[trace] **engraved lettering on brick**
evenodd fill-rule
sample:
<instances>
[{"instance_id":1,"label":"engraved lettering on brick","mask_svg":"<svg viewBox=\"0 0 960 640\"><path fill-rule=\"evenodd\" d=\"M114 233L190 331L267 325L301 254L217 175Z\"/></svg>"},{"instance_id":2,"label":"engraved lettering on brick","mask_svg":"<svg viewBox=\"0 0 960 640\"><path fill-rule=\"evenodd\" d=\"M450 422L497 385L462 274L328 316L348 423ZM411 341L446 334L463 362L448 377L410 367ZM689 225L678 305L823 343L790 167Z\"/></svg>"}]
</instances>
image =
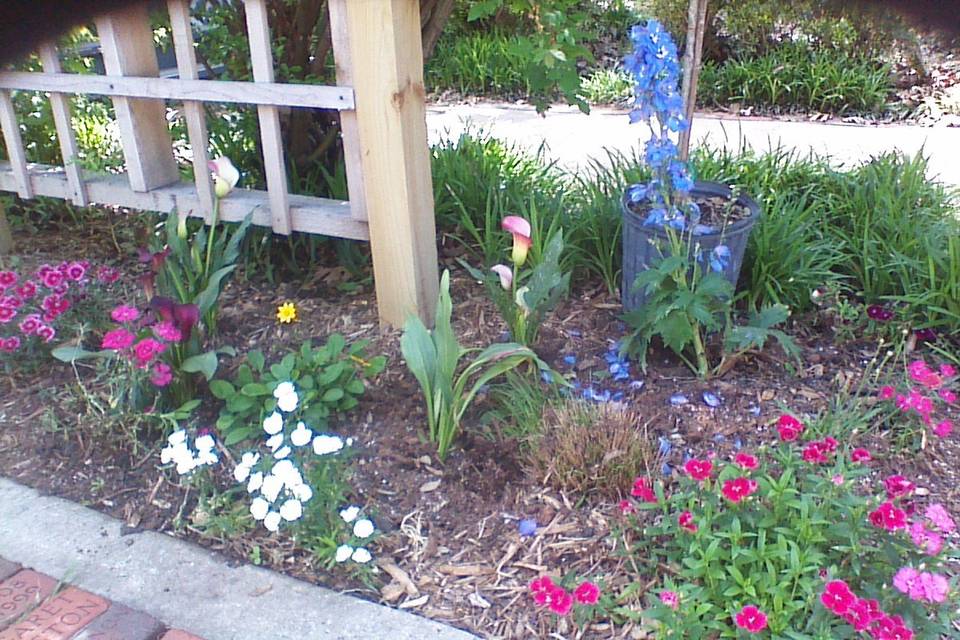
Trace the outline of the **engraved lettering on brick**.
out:
<instances>
[{"instance_id":1,"label":"engraved lettering on brick","mask_svg":"<svg viewBox=\"0 0 960 640\"><path fill-rule=\"evenodd\" d=\"M0 640L65 640L73 636L107 609L110 604L105 600L92 594L70 587L37 609L25 620L15 624L0 634Z\"/></svg>"},{"instance_id":2,"label":"engraved lettering on brick","mask_svg":"<svg viewBox=\"0 0 960 640\"><path fill-rule=\"evenodd\" d=\"M30 570L25 570L19 572L6 580L0 583L0 627L19 618L42 603L44 599L52 593L56 583L53 579Z\"/></svg>"}]
</instances>

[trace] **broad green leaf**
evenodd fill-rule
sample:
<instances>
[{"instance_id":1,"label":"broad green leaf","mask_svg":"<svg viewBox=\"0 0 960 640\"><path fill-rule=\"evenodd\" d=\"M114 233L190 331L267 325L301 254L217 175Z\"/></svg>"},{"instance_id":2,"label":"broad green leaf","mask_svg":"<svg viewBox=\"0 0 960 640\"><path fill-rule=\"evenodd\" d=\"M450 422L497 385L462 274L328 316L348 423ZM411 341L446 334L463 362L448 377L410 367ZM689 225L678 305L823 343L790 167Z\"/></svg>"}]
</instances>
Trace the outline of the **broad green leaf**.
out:
<instances>
[{"instance_id":1,"label":"broad green leaf","mask_svg":"<svg viewBox=\"0 0 960 640\"><path fill-rule=\"evenodd\" d=\"M229 382L225 380L213 380L208 384L212 395L219 399L224 400L236 394L236 388Z\"/></svg>"},{"instance_id":2,"label":"broad green leaf","mask_svg":"<svg viewBox=\"0 0 960 640\"><path fill-rule=\"evenodd\" d=\"M50 354L58 360L69 363L78 360L109 357L115 352L108 350L103 350L94 352L88 351L77 345L63 345L53 349Z\"/></svg>"},{"instance_id":3,"label":"broad green leaf","mask_svg":"<svg viewBox=\"0 0 960 640\"><path fill-rule=\"evenodd\" d=\"M181 366L181 370L190 373L202 373L207 381L212 379L216 371L218 363L218 359L215 352L211 351L205 353L192 356L184 360Z\"/></svg>"}]
</instances>

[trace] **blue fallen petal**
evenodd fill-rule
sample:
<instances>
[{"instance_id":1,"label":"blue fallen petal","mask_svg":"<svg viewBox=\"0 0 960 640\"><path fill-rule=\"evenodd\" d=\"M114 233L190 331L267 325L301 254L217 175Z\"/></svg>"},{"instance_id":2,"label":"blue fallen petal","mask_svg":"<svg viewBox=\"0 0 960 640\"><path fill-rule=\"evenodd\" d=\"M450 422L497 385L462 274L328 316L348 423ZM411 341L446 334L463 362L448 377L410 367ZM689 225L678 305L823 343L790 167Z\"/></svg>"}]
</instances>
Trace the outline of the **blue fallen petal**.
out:
<instances>
[{"instance_id":1,"label":"blue fallen petal","mask_svg":"<svg viewBox=\"0 0 960 640\"><path fill-rule=\"evenodd\" d=\"M643 380L632 380L629 386L632 391L638 391L642 389L645 383Z\"/></svg>"},{"instance_id":2,"label":"blue fallen petal","mask_svg":"<svg viewBox=\"0 0 960 640\"><path fill-rule=\"evenodd\" d=\"M723 434L717 434L713 436L713 441L719 443L723 442L726 440L726 436Z\"/></svg>"},{"instance_id":3,"label":"blue fallen petal","mask_svg":"<svg viewBox=\"0 0 960 640\"><path fill-rule=\"evenodd\" d=\"M567 332L569 336L574 337L581 337L582 333L578 330L572 329Z\"/></svg>"},{"instance_id":4,"label":"blue fallen petal","mask_svg":"<svg viewBox=\"0 0 960 640\"><path fill-rule=\"evenodd\" d=\"M577 360L575 355L566 355L563 359L564 363L568 365L568 366L572 366L575 365Z\"/></svg>"},{"instance_id":5,"label":"blue fallen petal","mask_svg":"<svg viewBox=\"0 0 960 640\"><path fill-rule=\"evenodd\" d=\"M749 408L750 413L755 416L760 416L761 414L761 407L758 405L751 405Z\"/></svg>"},{"instance_id":6,"label":"blue fallen petal","mask_svg":"<svg viewBox=\"0 0 960 640\"><path fill-rule=\"evenodd\" d=\"M706 390L702 395L703 400L706 405L712 408L717 408L722 404L722 400L715 394Z\"/></svg>"},{"instance_id":7,"label":"blue fallen petal","mask_svg":"<svg viewBox=\"0 0 960 640\"><path fill-rule=\"evenodd\" d=\"M533 519L524 519L519 521L518 526L518 531L521 536L528 537L535 535L538 527L537 521Z\"/></svg>"},{"instance_id":8,"label":"blue fallen petal","mask_svg":"<svg viewBox=\"0 0 960 640\"><path fill-rule=\"evenodd\" d=\"M683 393L677 393L672 395L669 399L669 403L673 406L680 406L688 404L689 400Z\"/></svg>"},{"instance_id":9,"label":"blue fallen petal","mask_svg":"<svg viewBox=\"0 0 960 640\"><path fill-rule=\"evenodd\" d=\"M661 470L662 475L666 476L670 476L672 474L672 470L671 466L667 463L663 463Z\"/></svg>"},{"instance_id":10,"label":"blue fallen petal","mask_svg":"<svg viewBox=\"0 0 960 640\"><path fill-rule=\"evenodd\" d=\"M659 446L659 454L663 456L667 455L671 452L672 448L671 442L667 439L662 436L658 438Z\"/></svg>"},{"instance_id":11,"label":"blue fallen petal","mask_svg":"<svg viewBox=\"0 0 960 640\"><path fill-rule=\"evenodd\" d=\"M733 445L736 450L740 450L742 447L742 442L741 438L738 437L734 440Z\"/></svg>"},{"instance_id":12,"label":"blue fallen petal","mask_svg":"<svg viewBox=\"0 0 960 640\"><path fill-rule=\"evenodd\" d=\"M552 373L548 371L541 371L541 378L545 383L550 384L554 382Z\"/></svg>"}]
</instances>

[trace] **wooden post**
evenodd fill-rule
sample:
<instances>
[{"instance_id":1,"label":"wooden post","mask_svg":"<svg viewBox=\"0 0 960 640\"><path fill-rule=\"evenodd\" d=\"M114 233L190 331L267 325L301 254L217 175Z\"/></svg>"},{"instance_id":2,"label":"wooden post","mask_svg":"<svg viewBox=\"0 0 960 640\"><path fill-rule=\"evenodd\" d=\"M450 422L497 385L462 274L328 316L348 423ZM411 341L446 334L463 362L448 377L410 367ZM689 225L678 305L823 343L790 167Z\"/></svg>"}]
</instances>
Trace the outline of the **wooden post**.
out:
<instances>
[{"instance_id":1,"label":"wooden post","mask_svg":"<svg viewBox=\"0 0 960 640\"><path fill-rule=\"evenodd\" d=\"M689 0L688 19L683 68L682 95L685 107L685 116L689 127L680 134L679 145L679 156L682 161L686 161L689 157L689 150L697 91L697 86L701 61L708 0Z\"/></svg>"},{"instance_id":2,"label":"wooden post","mask_svg":"<svg viewBox=\"0 0 960 640\"><path fill-rule=\"evenodd\" d=\"M438 292L437 249L430 161L425 120L425 97L418 0L363 0L346 2L346 7L362 165L379 315L382 324L399 326L414 313L427 323L432 323Z\"/></svg>"},{"instance_id":3,"label":"wooden post","mask_svg":"<svg viewBox=\"0 0 960 640\"><path fill-rule=\"evenodd\" d=\"M145 100L117 97L113 98L131 190L143 192L180 181L165 115L165 104L159 100ZM96 23L107 75L157 77L159 72L146 4L136 4L97 19Z\"/></svg>"},{"instance_id":4,"label":"wooden post","mask_svg":"<svg viewBox=\"0 0 960 640\"><path fill-rule=\"evenodd\" d=\"M19 125L10 93L4 90L0 90L0 125L9 160L16 179L18 195L22 198L32 198L34 193L21 136Z\"/></svg>"}]
</instances>

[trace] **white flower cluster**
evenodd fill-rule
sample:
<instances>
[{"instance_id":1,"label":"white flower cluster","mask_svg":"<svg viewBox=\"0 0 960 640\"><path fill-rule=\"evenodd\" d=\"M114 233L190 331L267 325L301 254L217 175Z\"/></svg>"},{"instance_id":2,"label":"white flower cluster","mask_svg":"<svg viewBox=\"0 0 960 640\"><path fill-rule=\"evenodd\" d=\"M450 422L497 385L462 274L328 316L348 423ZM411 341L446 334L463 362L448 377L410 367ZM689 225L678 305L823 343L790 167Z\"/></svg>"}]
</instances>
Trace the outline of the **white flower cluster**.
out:
<instances>
[{"instance_id":1,"label":"white flower cluster","mask_svg":"<svg viewBox=\"0 0 960 640\"><path fill-rule=\"evenodd\" d=\"M181 429L174 432L168 437L167 444L160 452L161 464L175 463L177 474L186 475L201 467L215 464L220 460L215 450L215 441L212 435L206 434L196 438L194 445L195 449L190 447L187 435L185 430Z\"/></svg>"},{"instance_id":2,"label":"white flower cluster","mask_svg":"<svg viewBox=\"0 0 960 640\"><path fill-rule=\"evenodd\" d=\"M357 519L361 510L356 506L350 506L340 511L341 518L348 524L353 523L353 536L361 540L367 539L374 534L375 527L372 521L366 518ZM336 549L335 556L336 562L341 563L351 560L361 565L372 561L372 555L365 547L355 547L348 544L343 544Z\"/></svg>"},{"instance_id":3,"label":"white flower cluster","mask_svg":"<svg viewBox=\"0 0 960 640\"><path fill-rule=\"evenodd\" d=\"M269 470L262 468L260 453L246 452L234 472L235 479L241 483L246 482L248 494L257 494L250 504L250 513L270 531L275 532L283 521L294 522L303 516L303 505L314 496L311 487L305 483L301 471L290 457L295 448L303 448L312 442L315 455L325 455L342 450L346 442L341 437L322 434L317 435L300 420L289 436L289 445L284 431L285 419L283 414L295 411L299 404L299 397L292 382L282 382L274 391L278 409L265 418L262 424L266 437L265 443L270 450L274 463ZM260 464L260 470L253 471Z\"/></svg>"}]
</instances>

